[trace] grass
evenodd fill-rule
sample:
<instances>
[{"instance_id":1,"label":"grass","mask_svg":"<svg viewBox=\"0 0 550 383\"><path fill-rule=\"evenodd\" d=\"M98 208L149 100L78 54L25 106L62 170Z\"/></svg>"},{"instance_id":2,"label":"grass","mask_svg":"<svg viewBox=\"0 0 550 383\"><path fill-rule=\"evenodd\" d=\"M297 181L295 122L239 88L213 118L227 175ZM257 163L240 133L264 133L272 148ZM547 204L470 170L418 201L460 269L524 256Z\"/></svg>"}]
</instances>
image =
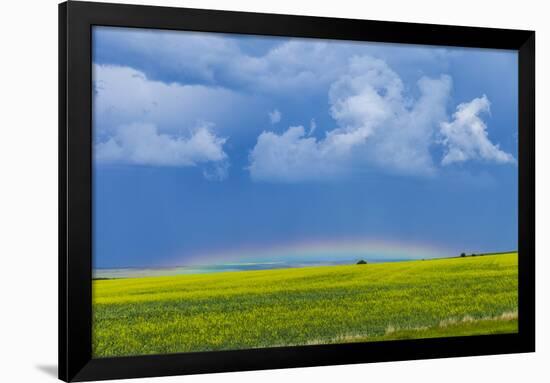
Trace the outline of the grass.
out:
<instances>
[{"instance_id":1,"label":"grass","mask_svg":"<svg viewBox=\"0 0 550 383\"><path fill-rule=\"evenodd\" d=\"M99 357L240 349L296 345L372 341L517 332L517 253L472 257L362 265L332 266L160 277L150 277L93 281L93 356Z\"/></svg>"}]
</instances>

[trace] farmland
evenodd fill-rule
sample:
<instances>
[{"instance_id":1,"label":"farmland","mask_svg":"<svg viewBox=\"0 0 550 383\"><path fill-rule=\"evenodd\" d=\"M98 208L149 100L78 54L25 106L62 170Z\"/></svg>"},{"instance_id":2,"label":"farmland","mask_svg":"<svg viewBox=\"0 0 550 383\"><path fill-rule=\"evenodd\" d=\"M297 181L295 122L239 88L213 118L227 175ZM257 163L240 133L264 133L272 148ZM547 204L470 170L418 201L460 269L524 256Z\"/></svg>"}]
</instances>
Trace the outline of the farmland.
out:
<instances>
[{"instance_id":1,"label":"farmland","mask_svg":"<svg viewBox=\"0 0 550 383\"><path fill-rule=\"evenodd\" d=\"M494 255L359 265L327 266L172 276L98 280L93 281L93 356L99 357L240 349L281 346L372 341L517 332L517 269L518 253Z\"/></svg>"}]
</instances>

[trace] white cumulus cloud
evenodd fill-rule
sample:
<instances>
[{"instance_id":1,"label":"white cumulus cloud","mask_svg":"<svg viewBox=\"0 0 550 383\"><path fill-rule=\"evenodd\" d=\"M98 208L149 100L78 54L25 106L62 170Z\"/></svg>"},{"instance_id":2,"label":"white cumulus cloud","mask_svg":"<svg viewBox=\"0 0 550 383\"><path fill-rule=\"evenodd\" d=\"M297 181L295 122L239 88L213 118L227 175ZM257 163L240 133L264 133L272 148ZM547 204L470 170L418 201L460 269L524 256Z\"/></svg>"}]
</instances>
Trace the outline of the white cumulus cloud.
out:
<instances>
[{"instance_id":1,"label":"white cumulus cloud","mask_svg":"<svg viewBox=\"0 0 550 383\"><path fill-rule=\"evenodd\" d=\"M323 139L306 136L303 126L291 127L284 133L263 132L259 137L256 145L250 155L250 173L253 179L291 182L295 181L332 178L347 174L354 167L373 167L389 172L407 174L432 174L435 169L429 149L439 123L446 118L446 107L451 89L451 79L447 75L436 78L423 77L418 82L419 95L416 99L406 94L402 80L384 61L367 56L350 58L348 70L333 83L329 91L330 113L339 126L327 132Z\"/></svg>"},{"instance_id":2,"label":"white cumulus cloud","mask_svg":"<svg viewBox=\"0 0 550 383\"><path fill-rule=\"evenodd\" d=\"M442 165L448 165L454 163L458 163L476 159L490 161L498 163L516 163L515 158L511 154L507 153L500 149L498 144L493 144L488 137L487 126L484 121L480 118L480 114L490 112L490 102L484 94L483 96L458 105L454 114L452 122L441 122L441 133L446 150L442 160Z\"/></svg>"},{"instance_id":3,"label":"white cumulus cloud","mask_svg":"<svg viewBox=\"0 0 550 383\"><path fill-rule=\"evenodd\" d=\"M135 123L119 127L114 135L102 142L96 143L94 147L95 160L101 163L117 163L138 165L175 166L187 167L205 163L215 163L216 169L215 176L210 176L210 173L205 173L205 177L209 179L215 178L220 179L224 178L223 169L227 170L227 156L222 147L227 139L218 137L212 132L210 126L206 125L198 126L189 136L172 136L167 134L159 133L156 127L151 124Z\"/></svg>"},{"instance_id":4,"label":"white cumulus cloud","mask_svg":"<svg viewBox=\"0 0 550 383\"><path fill-rule=\"evenodd\" d=\"M185 85L177 83L168 84L160 81L151 80L142 72L129 67L93 64L94 100L94 111L93 120L96 133L108 134L122 125L126 125L136 122L154 124L161 133L179 134L183 130L192 128L200 121L207 121L215 123L217 127L224 128L224 124L240 111L248 110L251 106L248 98L234 91L225 88L201 85Z\"/></svg>"},{"instance_id":5,"label":"white cumulus cloud","mask_svg":"<svg viewBox=\"0 0 550 383\"><path fill-rule=\"evenodd\" d=\"M253 179L258 180L286 182L291 182L309 180L314 180L337 176L342 169L339 169L339 161L327 161L328 156L335 160L336 153L329 153L333 148L324 140L319 141L312 137L307 137L303 126L293 126L280 135L272 132L264 132L259 135L257 142L250 155L250 163L249 170Z\"/></svg>"},{"instance_id":6,"label":"white cumulus cloud","mask_svg":"<svg viewBox=\"0 0 550 383\"><path fill-rule=\"evenodd\" d=\"M99 163L114 163L130 165L171 166L187 167L200 165L205 178L211 180L221 180L227 176L229 164L228 157L223 148L226 139L216 135L213 128L214 124L206 121L224 121L244 100L242 96L228 89L198 85L167 84L159 81L150 80L140 71L127 67L93 64L94 93L94 150L95 160Z\"/></svg>"}]
</instances>

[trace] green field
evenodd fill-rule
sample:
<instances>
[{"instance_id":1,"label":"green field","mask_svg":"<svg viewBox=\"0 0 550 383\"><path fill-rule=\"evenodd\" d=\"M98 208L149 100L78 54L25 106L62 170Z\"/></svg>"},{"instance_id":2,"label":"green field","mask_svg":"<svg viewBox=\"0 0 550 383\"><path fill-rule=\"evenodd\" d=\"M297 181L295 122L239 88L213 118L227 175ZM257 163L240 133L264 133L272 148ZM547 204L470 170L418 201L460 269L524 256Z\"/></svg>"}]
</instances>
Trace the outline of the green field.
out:
<instances>
[{"instance_id":1,"label":"green field","mask_svg":"<svg viewBox=\"0 0 550 383\"><path fill-rule=\"evenodd\" d=\"M229 272L225 273L101 280L93 281L93 355L98 357L239 349L266 347L438 337L517 332L517 306L518 302L517 253L470 257L358 265L311 267L272 270Z\"/></svg>"}]
</instances>

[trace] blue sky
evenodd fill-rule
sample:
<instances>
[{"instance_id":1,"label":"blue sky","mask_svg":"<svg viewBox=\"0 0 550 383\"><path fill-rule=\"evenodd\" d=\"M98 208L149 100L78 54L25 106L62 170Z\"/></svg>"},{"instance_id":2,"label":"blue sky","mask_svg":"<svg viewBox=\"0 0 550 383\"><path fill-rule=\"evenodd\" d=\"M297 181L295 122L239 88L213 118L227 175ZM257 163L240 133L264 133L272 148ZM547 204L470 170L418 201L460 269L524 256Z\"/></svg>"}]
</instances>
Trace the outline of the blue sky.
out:
<instances>
[{"instance_id":1,"label":"blue sky","mask_svg":"<svg viewBox=\"0 0 550 383\"><path fill-rule=\"evenodd\" d=\"M420 46L273 37L93 27L94 267L147 267L224 262L353 259L363 252L369 256L410 258L453 255L460 252L506 251L517 248L517 54L511 51Z\"/></svg>"}]
</instances>

